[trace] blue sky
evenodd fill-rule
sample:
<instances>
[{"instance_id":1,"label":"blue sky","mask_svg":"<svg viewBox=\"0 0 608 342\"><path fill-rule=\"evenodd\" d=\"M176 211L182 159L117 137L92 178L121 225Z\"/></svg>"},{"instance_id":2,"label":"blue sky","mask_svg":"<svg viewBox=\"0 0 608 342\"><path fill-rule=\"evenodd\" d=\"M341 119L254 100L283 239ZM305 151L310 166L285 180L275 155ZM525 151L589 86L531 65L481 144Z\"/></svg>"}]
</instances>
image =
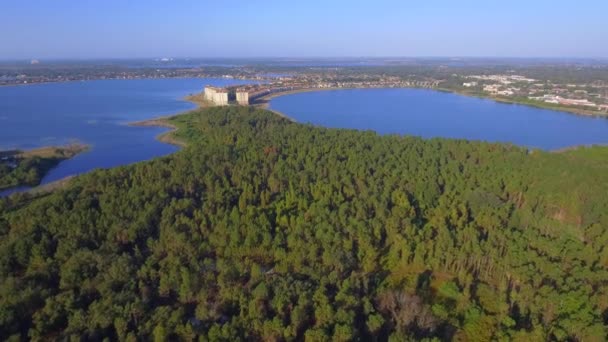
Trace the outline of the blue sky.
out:
<instances>
[{"instance_id":1,"label":"blue sky","mask_svg":"<svg viewBox=\"0 0 608 342\"><path fill-rule=\"evenodd\" d=\"M171 56L180 57L260 57L439 56L528 57L608 57L608 0L602 0L511 0L507 1L449 0L377 0L373 1L353 0L264 1L218 0L0 0L0 59L61 58L130 58Z\"/></svg>"}]
</instances>

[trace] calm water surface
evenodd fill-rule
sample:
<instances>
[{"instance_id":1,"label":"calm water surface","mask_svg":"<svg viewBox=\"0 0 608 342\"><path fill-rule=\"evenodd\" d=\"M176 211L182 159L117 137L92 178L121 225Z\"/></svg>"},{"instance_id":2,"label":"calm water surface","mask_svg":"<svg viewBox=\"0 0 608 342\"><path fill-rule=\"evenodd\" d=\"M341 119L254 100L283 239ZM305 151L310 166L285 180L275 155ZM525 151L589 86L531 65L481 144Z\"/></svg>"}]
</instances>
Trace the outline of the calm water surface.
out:
<instances>
[{"instance_id":1,"label":"calm water surface","mask_svg":"<svg viewBox=\"0 0 608 342\"><path fill-rule=\"evenodd\" d=\"M107 168L128 164L169 154L177 150L177 147L159 142L153 138L167 129L152 127L129 127L127 123L180 112L195 108L192 103L184 101L182 97L201 91L205 84L220 86L252 82L247 81L220 79L189 79L176 79L111 80L57 83L23 86L0 87L0 150L17 148L26 149L51 145L62 145L75 140L92 146L89 151L61 163L46 176L42 183L45 184L71 175L80 174L96 168ZM16 191L12 190L0 192L0 196Z\"/></svg>"},{"instance_id":2,"label":"calm water surface","mask_svg":"<svg viewBox=\"0 0 608 342\"><path fill-rule=\"evenodd\" d=\"M288 95L273 99L270 104L270 108L282 112L298 121L328 127L373 130L381 134L400 134L420 136L426 138L438 137L457 138L495 142L506 142L528 147L550 150L579 145L608 144L608 119L579 116L562 112L540 109L527 106L499 103L494 101L423 89L355 89L351 90L321 91Z\"/></svg>"},{"instance_id":3,"label":"calm water surface","mask_svg":"<svg viewBox=\"0 0 608 342\"><path fill-rule=\"evenodd\" d=\"M129 127L126 123L180 112L194 108L192 104L181 99L188 94L199 92L206 83L219 86L250 82L224 79L158 79L154 80L116 80L61 83L8 87L0 87L0 149L26 149L51 145L62 145L74 140L91 145L90 151L63 162L43 179L43 184L99 168L108 168L153 158L174 152L177 147L156 141L154 137L167 129L151 127ZM581 116L518 105L501 104L493 101L428 90L412 89L357 89L303 93L283 96L272 100L270 107L286 114L298 121L329 127L374 130L381 134L409 134L427 138L436 137L459 138L497 142L508 142L524 146L551 150L570 146L608 143L608 120ZM16 190L0 192L0 197Z\"/></svg>"}]
</instances>

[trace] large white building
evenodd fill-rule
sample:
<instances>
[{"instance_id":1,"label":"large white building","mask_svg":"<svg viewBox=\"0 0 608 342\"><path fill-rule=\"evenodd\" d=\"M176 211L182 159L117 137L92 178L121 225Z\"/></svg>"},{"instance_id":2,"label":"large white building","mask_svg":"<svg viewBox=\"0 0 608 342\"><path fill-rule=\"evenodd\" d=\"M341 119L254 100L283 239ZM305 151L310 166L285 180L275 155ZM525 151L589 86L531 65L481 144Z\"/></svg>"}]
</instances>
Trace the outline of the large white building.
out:
<instances>
[{"instance_id":1,"label":"large white building","mask_svg":"<svg viewBox=\"0 0 608 342\"><path fill-rule=\"evenodd\" d=\"M228 93L229 92L224 89L210 86L206 86L204 90L204 96L205 100L209 101L216 105L228 105Z\"/></svg>"},{"instance_id":2,"label":"large white building","mask_svg":"<svg viewBox=\"0 0 608 342\"><path fill-rule=\"evenodd\" d=\"M250 101L249 92L245 90L237 90L236 93L236 100L238 104L243 105L249 105L250 103Z\"/></svg>"}]
</instances>

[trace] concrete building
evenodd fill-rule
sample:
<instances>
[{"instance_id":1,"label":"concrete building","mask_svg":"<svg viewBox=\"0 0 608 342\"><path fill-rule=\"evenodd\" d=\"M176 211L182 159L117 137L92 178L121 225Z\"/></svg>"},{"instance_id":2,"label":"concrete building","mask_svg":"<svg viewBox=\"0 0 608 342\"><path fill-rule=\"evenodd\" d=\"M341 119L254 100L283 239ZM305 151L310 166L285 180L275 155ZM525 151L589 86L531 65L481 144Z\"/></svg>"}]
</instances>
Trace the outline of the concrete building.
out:
<instances>
[{"instance_id":1,"label":"concrete building","mask_svg":"<svg viewBox=\"0 0 608 342\"><path fill-rule=\"evenodd\" d=\"M531 99L539 101L543 101L547 103L576 106L595 107L602 111L602 107L586 99L571 99L563 98L557 95L546 95L538 97L528 97Z\"/></svg>"},{"instance_id":2,"label":"concrete building","mask_svg":"<svg viewBox=\"0 0 608 342\"><path fill-rule=\"evenodd\" d=\"M592 107L596 107L598 106L594 103L586 99L567 99L561 98L563 99L560 99L559 103L563 105L580 106Z\"/></svg>"},{"instance_id":3,"label":"concrete building","mask_svg":"<svg viewBox=\"0 0 608 342\"><path fill-rule=\"evenodd\" d=\"M514 91L510 89L505 89L507 90L500 90L495 92L496 95L509 96L510 96L514 95Z\"/></svg>"},{"instance_id":4,"label":"concrete building","mask_svg":"<svg viewBox=\"0 0 608 342\"><path fill-rule=\"evenodd\" d=\"M210 86L206 86L204 90L204 99L216 105L228 105L228 91L224 89Z\"/></svg>"},{"instance_id":5,"label":"concrete building","mask_svg":"<svg viewBox=\"0 0 608 342\"><path fill-rule=\"evenodd\" d=\"M484 85L483 88L484 91L487 92L494 94L498 92L499 90L499 86L497 85Z\"/></svg>"},{"instance_id":6,"label":"concrete building","mask_svg":"<svg viewBox=\"0 0 608 342\"><path fill-rule=\"evenodd\" d=\"M555 95L548 94L548 95L539 96L533 97L534 96L527 97L532 100L541 101L549 103L553 103L555 104L559 103L559 101L560 97Z\"/></svg>"},{"instance_id":7,"label":"concrete building","mask_svg":"<svg viewBox=\"0 0 608 342\"><path fill-rule=\"evenodd\" d=\"M243 105L249 105L250 103L250 99L249 92L245 90L236 89L236 100L238 104Z\"/></svg>"},{"instance_id":8,"label":"concrete building","mask_svg":"<svg viewBox=\"0 0 608 342\"><path fill-rule=\"evenodd\" d=\"M237 103L241 105L249 105L257 99L266 95L278 92L286 91L295 89L292 87L267 86L253 86L249 87L244 87L236 89L235 93Z\"/></svg>"}]
</instances>

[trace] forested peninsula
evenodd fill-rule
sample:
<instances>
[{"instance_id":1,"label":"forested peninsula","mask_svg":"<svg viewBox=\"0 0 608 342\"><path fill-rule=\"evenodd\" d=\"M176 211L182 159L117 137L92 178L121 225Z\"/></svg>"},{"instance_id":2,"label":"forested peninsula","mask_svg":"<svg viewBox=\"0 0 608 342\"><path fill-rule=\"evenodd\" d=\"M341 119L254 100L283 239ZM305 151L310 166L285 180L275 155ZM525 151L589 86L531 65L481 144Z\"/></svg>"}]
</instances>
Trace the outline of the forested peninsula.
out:
<instances>
[{"instance_id":1,"label":"forested peninsula","mask_svg":"<svg viewBox=\"0 0 608 342\"><path fill-rule=\"evenodd\" d=\"M454 140L378 135L372 132L322 128L295 123L265 110L232 106L205 109L168 119L179 129L171 134L188 146L173 155L133 165L97 171L74 178L66 188L44 195L19 194L0 200L0 339L165 340L239 341L460 340L476 341L499 340L539 341L552 340L604 341L608 332L608 148L592 147L557 153L533 151L510 145Z\"/></svg>"},{"instance_id":2,"label":"forested peninsula","mask_svg":"<svg viewBox=\"0 0 608 342\"><path fill-rule=\"evenodd\" d=\"M78 143L74 143L66 146L54 147L44 147L26 151L14 150L0 151L0 190L6 189L19 186L35 186L39 185L43 178L52 168L56 167L59 163L87 150L88 146Z\"/></svg>"}]
</instances>

